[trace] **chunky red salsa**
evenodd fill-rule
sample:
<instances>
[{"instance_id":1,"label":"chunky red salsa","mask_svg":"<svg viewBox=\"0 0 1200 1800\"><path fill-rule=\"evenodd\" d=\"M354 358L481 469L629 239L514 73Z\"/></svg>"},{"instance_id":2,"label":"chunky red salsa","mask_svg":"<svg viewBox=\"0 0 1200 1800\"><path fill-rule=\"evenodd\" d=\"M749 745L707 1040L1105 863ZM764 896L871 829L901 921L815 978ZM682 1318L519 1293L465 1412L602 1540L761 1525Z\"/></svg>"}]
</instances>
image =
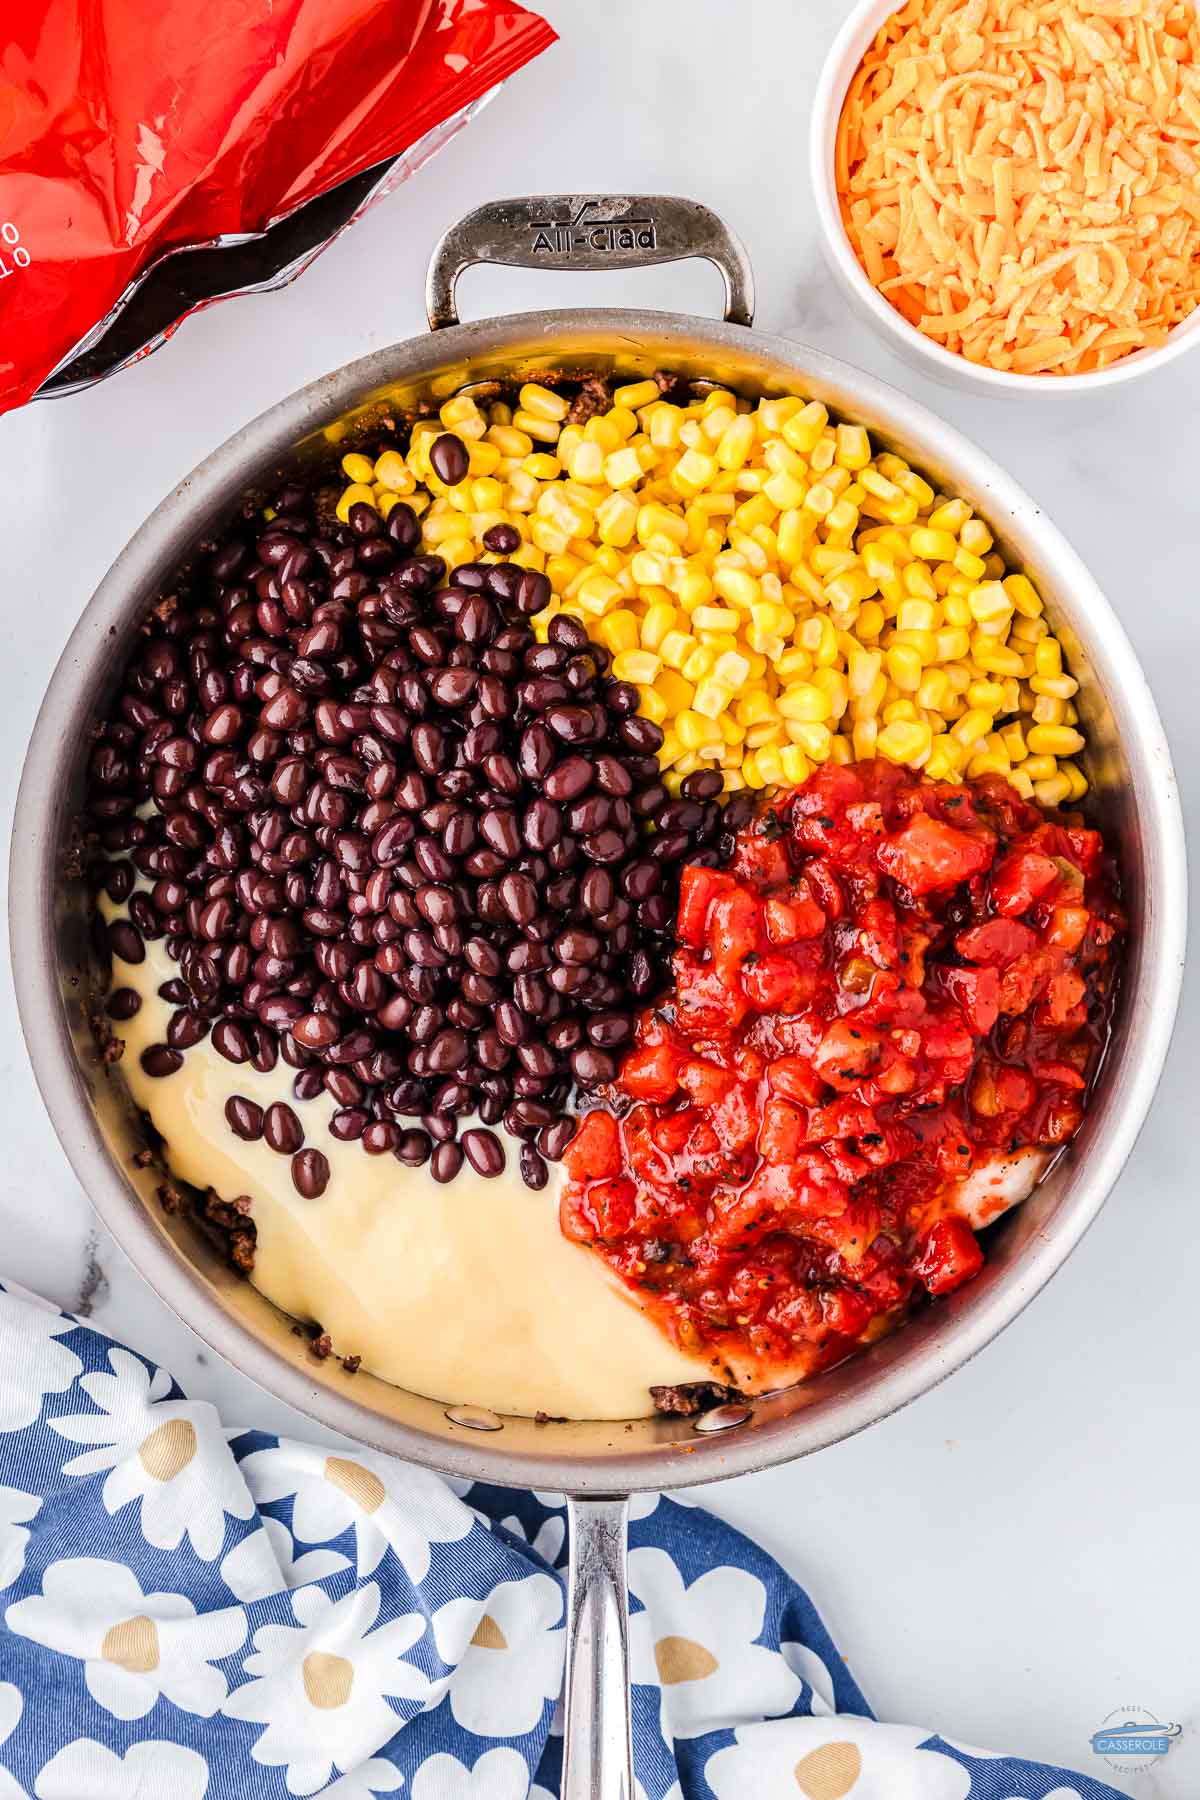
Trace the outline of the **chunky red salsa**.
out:
<instances>
[{"instance_id":1,"label":"chunky red salsa","mask_svg":"<svg viewBox=\"0 0 1200 1800\"><path fill-rule=\"evenodd\" d=\"M1123 924L1101 836L1072 816L1047 816L997 777L953 787L878 762L822 769L801 788L778 797L738 837L726 867L689 866L683 871L672 992L644 1013L605 1109L587 1113L569 1150L561 1219L565 1234L598 1250L682 1346L763 1376L785 1366L792 1375L830 1364L887 1327L922 1289L940 1296L978 1272L983 1251L954 1204L965 1178L999 1158L1035 1145L1050 1154L1075 1133L1104 1040Z\"/></svg>"}]
</instances>

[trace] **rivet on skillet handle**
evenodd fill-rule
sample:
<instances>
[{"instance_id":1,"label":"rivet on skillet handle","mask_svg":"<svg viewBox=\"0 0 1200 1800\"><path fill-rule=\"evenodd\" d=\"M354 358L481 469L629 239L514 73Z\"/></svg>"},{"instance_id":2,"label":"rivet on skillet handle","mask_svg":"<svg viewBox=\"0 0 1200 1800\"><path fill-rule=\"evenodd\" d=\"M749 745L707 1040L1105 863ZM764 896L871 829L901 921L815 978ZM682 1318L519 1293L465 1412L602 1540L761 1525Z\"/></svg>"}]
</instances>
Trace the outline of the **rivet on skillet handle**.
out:
<instances>
[{"instance_id":1,"label":"rivet on skillet handle","mask_svg":"<svg viewBox=\"0 0 1200 1800\"><path fill-rule=\"evenodd\" d=\"M754 284L750 261L738 237L713 210L689 199L666 195L617 196L575 194L530 196L486 203L449 228L433 251L427 278L427 313L432 330L459 323L454 293L459 275L477 263L587 271L639 267L701 257L716 266L725 281L725 320L749 328L754 318Z\"/></svg>"},{"instance_id":2,"label":"rivet on skillet handle","mask_svg":"<svg viewBox=\"0 0 1200 1800\"><path fill-rule=\"evenodd\" d=\"M564 1749L561 1800L633 1800L633 1786L628 1641L627 1548L628 1500L624 1496L568 1497L569 1553L565 1687Z\"/></svg>"}]
</instances>

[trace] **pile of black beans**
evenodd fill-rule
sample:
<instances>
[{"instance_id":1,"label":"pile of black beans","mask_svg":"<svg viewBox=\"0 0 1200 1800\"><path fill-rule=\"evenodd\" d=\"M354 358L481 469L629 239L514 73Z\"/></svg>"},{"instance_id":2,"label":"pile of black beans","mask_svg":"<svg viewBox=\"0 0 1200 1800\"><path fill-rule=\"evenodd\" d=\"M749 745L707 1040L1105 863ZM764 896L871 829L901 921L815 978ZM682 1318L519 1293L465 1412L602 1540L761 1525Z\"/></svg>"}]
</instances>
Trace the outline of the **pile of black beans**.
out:
<instances>
[{"instance_id":1,"label":"pile of black beans","mask_svg":"<svg viewBox=\"0 0 1200 1800\"><path fill-rule=\"evenodd\" d=\"M693 773L673 800L659 780L660 728L637 713L637 690L608 676L609 657L571 617L556 617L542 645L528 622L550 599L547 578L503 559L518 546L514 528L497 524L484 541L493 558L447 572L438 556L421 554L418 518L402 503L386 517L359 503L344 526L329 521L317 484L286 486L205 553L179 592L157 606L91 754L87 825L96 851L94 877L130 914L110 928L110 946L131 962L145 957L143 940L163 938L179 972L162 990L174 1007L166 1040L142 1056L150 1075L168 1075L204 1036L233 1064L294 1068L294 1097L333 1096L332 1135L452 1180L466 1159L482 1174L498 1174L506 1159L496 1124L519 1141L523 1179L537 1189L574 1134L571 1099L613 1080L637 1010L665 984L682 862L715 861L722 828L719 772ZM287 1106L270 1119L242 1097L227 1110L231 1130L288 1154L299 1191L319 1195L329 1179L328 1161ZM109 997L112 1018L129 1017L138 997L127 987Z\"/></svg>"}]
</instances>

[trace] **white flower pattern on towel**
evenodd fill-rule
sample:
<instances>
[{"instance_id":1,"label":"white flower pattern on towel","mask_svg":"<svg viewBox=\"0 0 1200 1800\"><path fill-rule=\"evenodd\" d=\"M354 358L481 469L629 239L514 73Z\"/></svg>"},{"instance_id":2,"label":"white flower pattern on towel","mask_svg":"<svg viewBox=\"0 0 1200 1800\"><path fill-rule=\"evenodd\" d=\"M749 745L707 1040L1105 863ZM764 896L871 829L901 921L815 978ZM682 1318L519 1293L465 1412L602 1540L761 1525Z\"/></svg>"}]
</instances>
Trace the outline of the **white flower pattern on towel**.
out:
<instances>
[{"instance_id":1,"label":"white flower pattern on towel","mask_svg":"<svg viewBox=\"0 0 1200 1800\"><path fill-rule=\"evenodd\" d=\"M78 1478L109 1470L102 1492L107 1511L116 1513L132 1501L140 1503L140 1527L148 1543L165 1550L174 1550L186 1536L197 1555L211 1562L219 1555L226 1536L226 1515L245 1520L253 1515L254 1503L235 1461L229 1454L215 1409L208 1403L169 1398L172 1378L160 1368L150 1376L140 1359L115 1346L107 1353L111 1372L98 1371L82 1376L79 1383L97 1410L51 1419L51 1429L72 1442L95 1447L64 1462L64 1473Z\"/></svg>"}]
</instances>

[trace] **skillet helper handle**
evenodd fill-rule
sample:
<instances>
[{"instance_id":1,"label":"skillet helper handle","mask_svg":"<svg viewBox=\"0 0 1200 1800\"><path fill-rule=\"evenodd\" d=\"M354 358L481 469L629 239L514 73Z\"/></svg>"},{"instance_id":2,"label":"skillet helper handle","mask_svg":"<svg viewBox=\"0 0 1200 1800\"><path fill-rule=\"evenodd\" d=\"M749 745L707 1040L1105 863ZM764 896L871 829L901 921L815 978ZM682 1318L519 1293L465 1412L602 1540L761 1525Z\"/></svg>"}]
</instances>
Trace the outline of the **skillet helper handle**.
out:
<instances>
[{"instance_id":1,"label":"skillet helper handle","mask_svg":"<svg viewBox=\"0 0 1200 1800\"><path fill-rule=\"evenodd\" d=\"M748 256L738 237L713 210L689 199L666 195L621 196L562 194L531 196L487 203L466 216L446 232L433 252L427 278L427 311L431 329L458 324L455 287L463 271L478 263L586 271L640 267L699 257L717 266L725 283L725 321L750 327L754 311L753 273Z\"/></svg>"},{"instance_id":2,"label":"skillet helper handle","mask_svg":"<svg viewBox=\"0 0 1200 1800\"><path fill-rule=\"evenodd\" d=\"M568 1498L569 1548L564 1746L561 1800L633 1800L633 1787L628 1632L627 1548L628 1502L624 1497Z\"/></svg>"}]
</instances>

